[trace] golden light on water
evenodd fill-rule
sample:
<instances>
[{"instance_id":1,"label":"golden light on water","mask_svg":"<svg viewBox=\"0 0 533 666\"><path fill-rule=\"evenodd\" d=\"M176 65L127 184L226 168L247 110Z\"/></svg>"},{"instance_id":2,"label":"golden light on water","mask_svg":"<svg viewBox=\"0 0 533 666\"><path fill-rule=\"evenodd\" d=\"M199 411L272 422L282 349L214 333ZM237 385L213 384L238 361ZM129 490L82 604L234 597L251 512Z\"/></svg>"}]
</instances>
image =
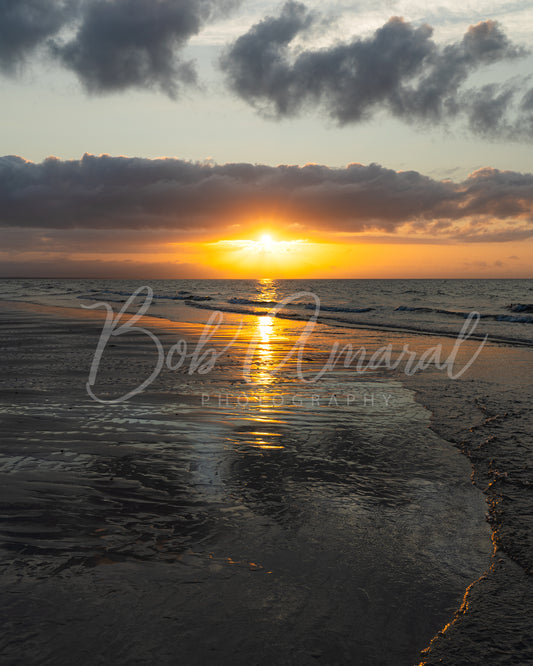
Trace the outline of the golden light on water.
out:
<instances>
[{"instance_id":1,"label":"golden light on water","mask_svg":"<svg viewBox=\"0 0 533 666\"><path fill-rule=\"evenodd\" d=\"M274 365L273 351L271 342L274 330L274 323L273 318L267 315L257 317L257 322L256 326L257 330L258 343L255 348L255 352L253 358L255 366L252 372L251 377L253 382L265 386L269 386L275 383L275 379L272 373L272 369Z\"/></svg>"},{"instance_id":2,"label":"golden light on water","mask_svg":"<svg viewBox=\"0 0 533 666\"><path fill-rule=\"evenodd\" d=\"M276 433L263 431L258 431L260 432L249 432L248 434L252 436L271 436L280 437L281 435L280 433Z\"/></svg>"},{"instance_id":3,"label":"golden light on water","mask_svg":"<svg viewBox=\"0 0 533 666\"><path fill-rule=\"evenodd\" d=\"M254 416L251 420L256 428L243 432L244 438L235 439L236 446L244 445L265 455L283 451L285 447L280 440L282 433L279 427L286 422L280 418L279 410L282 406L275 403L279 397L279 377L275 371L279 362L280 348L285 337L281 321L267 313L282 299L277 287L277 281L269 278L261 278L257 284L257 292L253 297L255 311L261 313L253 317L249 350L253 349L249 359L249 379L253 386L253 402ZM258 242L267 250L275 243L269 235L263 235Z\"/></svg>"},{"instance_id":4,"label":"golden light on water","mask_svg":"<svg viewBox=\"0 0 533 666\"><path fill-rule=\"evenodd\" d=\"M257 296L257 300L263 302L268 303L272 303L276 302L277 296L276 282L272 279L268 278L263 278L259 280L260 292Z\"/></svg>"},{"instance_id":5,"label":"golden light on water","mask_svg":"<svg viewBox=\"0 0 533 666\"><path fill-rule=\"evenodd\" d=\"M254 335L257 340L254 356L254 362L257 367L252 374L252 380L258 384L271 385L274 381L274 377L272 376L271 369L274 364L273 357L272 342L275 332L275 319L267 314L265 315L256 317L256 330ZM276 302L277 294L274 281L269 279L262 279L260 282L261 293L257 296L257 301L261 301L270 304Z\"/></svg>"},{"instance_id":6,"label":"golden light on water","mask_svg":"<svg viewBox=\"0 0 533 666\"><path fill-rule=\"evenodd\" d=\"M260 337L262 342L267 346L270 341L273 331L273 319L270 315L266 315L258 318L258 322L257 326Z\"/></svg>"}]
</instances>

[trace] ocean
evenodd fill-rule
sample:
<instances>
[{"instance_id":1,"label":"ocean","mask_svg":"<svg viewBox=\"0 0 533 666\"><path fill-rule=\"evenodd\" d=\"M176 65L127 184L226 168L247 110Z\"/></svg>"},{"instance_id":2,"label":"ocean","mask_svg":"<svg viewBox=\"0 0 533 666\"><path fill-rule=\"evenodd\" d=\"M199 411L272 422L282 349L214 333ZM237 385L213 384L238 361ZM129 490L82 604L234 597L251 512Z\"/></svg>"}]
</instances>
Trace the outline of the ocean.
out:
<instances>
[{"instance_id":1,"label":"ocean","mask_svg":"<svg viewBox=\"0 0 533 666\"><path fill-rule=\"evenodd\" d=\"M533 280L432 279L428 280L342 280L275 280L271 279L251 280L112 280L2 279L0 283L0 299L17 300L55 306L72 307L103 301L115 305L124 303L140 286L149 285L155 295L149 314L176 321L191 322L202 320L198 310L244 314L265 315L285 301L276 314L292 320L306 320L315 313L317 302L313 295L319 298L319 321L327 325L418 332L456 336L469 313L478 312L480 319L472 337L482 337L488 334L491 339L529 345L533 340Z\"/></svg>"}]
</instances>

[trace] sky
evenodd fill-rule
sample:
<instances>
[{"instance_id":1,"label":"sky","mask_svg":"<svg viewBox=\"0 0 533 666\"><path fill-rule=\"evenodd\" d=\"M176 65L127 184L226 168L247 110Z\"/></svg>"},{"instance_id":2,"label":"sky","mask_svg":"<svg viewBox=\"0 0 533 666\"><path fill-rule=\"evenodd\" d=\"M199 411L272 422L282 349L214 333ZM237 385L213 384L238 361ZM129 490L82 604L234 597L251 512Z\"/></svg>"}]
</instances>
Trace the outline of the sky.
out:
<instances>
[{"instance_id":1,"label":"sky","mask_svg":"<svg viewBox=\"0 0 533 666\"><path fill-rule=\"evenodd\" d=\"M0 156L0 277L96 277L161 278L200 277L533 278L533 9L529 2L468 1L446 0L436 5L414 0L272 2L259 0L0 0L0 79L2 106Z\"/></svg>"}]
</instances>

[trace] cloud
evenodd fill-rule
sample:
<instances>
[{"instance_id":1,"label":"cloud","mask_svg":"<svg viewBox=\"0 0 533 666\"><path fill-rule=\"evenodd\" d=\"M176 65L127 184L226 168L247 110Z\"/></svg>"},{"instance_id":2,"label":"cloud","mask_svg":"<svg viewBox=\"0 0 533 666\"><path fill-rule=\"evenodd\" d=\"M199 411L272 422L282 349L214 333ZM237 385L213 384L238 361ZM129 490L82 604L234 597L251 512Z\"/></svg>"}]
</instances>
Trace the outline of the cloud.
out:
<instances>
[{"instance_id":1,"label":"cloud","mask_svg":"<svg viewBox=\"0 0 533 666\"><path fill-rule=\"evenodd\" d=\"M168 229L149 229L93 228L87 227L63 229L45 228L35 228L30 235L27 227L3 227L0 232L1 239L0 254L8 253L11 257L28 253L37 254L43 253L66 254L72 253L73 248L79 248L83 254L113 255L124 254L154 254L160 252L163 247L168 251L169 243L179 240L179 235L175 238L169 235Z\"/></svg>"},{"instance_id":2,"label":"cloud","mask_svg":"<svg viewBox=\"0 0 533 666\"><path fill-rule=\"evenodd\" d=\"M15 73L38 46L46 45L48 52L67 68L75 72L86 91L97 94L121 91L130 88L159 89L174 98L182 85L194 84L196 80L194 64L181 58L179 52L191 37L199 32L205 23L218 18L237 6L239 0L0 0L0 66L6 73ZM71 36L66 37L62 29L68 26Z\"/></svg>"},{"instance_id":3,"label":"cloud","mask_svg":"<svg viewBox=\"0 0 533 666\"><path fill-rule=\"evenodd\" d=\"M79 3L60 0L0 0L0 69L9 74L13 74L18 71L32 52L49 38L54 35L75 16Z\"/></svg>"},{"instance_id":4,"label":"cloud","mask_svg":"<svg viewBox=\"0 0 533 666\"><path fill-rule=\"evenodd\" d=\"M269 100L275 107L278 115L290 115L295 113L300 102L297 84L286 58L287 47L296 36L310 26L314 18L304 5L296 2L287 2L278 18L268 17L252 28L249 32L239 38L234 45L222 58L221 62L228 75L233 88L240 96L249 101L261 98Z\"/></svg>"},{"instance_id":5,"label":"cloud","mask_svg":"<svg viewBox=\"0 0 533 666\"><path fill-rule=\"evenodd\" d=\"M470 26L461 40L444 46L438 45L432 38L432 28L427 25L416 26L398 17L393 17L367 38L357 38L320 49L296 49L293 41L319 20L303 4L291 1L285 4L279 17L268 17L259 22L227 48L219 61L231 89L264 114L276 117L294 116L309 108L320 108L341 125L364 121L383 109L403 121L430 123L445 121L462 114L467 116L471 130L483 134L503 130L507 137L517 132L524 117L528 119L528 135L533 137L533 91L522 97L518 118L502 122L502 116L514 109L513 104L523 83L496 85L468 92L464 87L471 74L484 66L525 56L526 51L509 40L497 22L489 20Z\"/></svg>"},{"instance_id":6,"label":"cloud","mask_svg":"<svg viewBox=\"0 0 533 666\"><path fill-rule=\"evenodd\" d=\"M103 261L96 259L86 260L72 259L67 256L53 256L45 259L5 261L0 258L0 277L21 278L41 277L45 276L49 278L70 278L74 276L82 278L102 278L117 279L124 278L137 279L140 274L146 279L205 278L217 277L217 272L207 267L189 263L160 261L154 262L131 261L123 260Z\"/></svg>"},{"instance_id":7,"label":"cloud","mask_svg":"<svg viewBox=\"0 0 533 666\"><path fill-rule=\"evenodd\" d=\"M0 227L41 230L51 229L122 230L167 230L174 241L227 236L235 224L243 224L239 231L249 229L260 219L270 219L284 225L296 225L300 237L307 232L330 234L394 233L445 240L455 238L465 242L502 241L533 237L533 175L487 168L476 171L462 182L434 180L415 171L396 172L376 164L352 164L340 170L318 165L270 167L265 165L194 163L171 158L151 159L85 155L81 160L62 161L54 157L36 164L13 156L0 158Z\"/></svg>"},{"instance_id":8,"label":"cloud","mask_svg":"<svg viewBox=\"0 0 533 666\"><path fill-rule=\"evenodd\" d=\"M53 50L61 59L64 65L74 71L87 91L93 93L103 93L123 90L130 87L147 88L158 88L173 97L177 95L180 84L191 84L197 80L193 64L178 57L177 50L184 46L188 39L199 32L201 27L214 13L233 6L236 2L208 0L122 0L116 3L105 0L95 0L88 5L80 27L74 39L62 45L56 45Z\"/></svg>"}]
</instances>

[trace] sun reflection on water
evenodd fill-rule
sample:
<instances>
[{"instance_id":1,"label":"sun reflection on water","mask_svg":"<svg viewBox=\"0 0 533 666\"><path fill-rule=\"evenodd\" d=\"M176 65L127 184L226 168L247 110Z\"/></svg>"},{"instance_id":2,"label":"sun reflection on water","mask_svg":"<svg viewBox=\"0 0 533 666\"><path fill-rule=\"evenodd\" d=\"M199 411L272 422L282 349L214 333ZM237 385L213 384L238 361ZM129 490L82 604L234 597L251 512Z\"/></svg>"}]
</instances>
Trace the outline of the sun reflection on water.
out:
<instances>
[{"instance_id":1,"label":"sun reflection on water","mask_svg":"<svg viewBox=\"0 0 533 666\"><path fill-rule=\"evenodd\" d=\"M243 437L239 443L254 449L264 451L281 451L285 448L280 441L282 435L279 426L285 422L279 419L279 415L272 405L272 396L276 395L279 378L274 371L276 364L276 352L281 336L281 327L276 318L267 314L267 307L265 313L255 317L253 334L254 344L254 352L249 375L254 387L253 391L255 395L253 401L254 407L252 420L256 427L242 433ZM275 280L266 278L257 281L257 300L274 307L278 299L278 295Z\"/></svg>"},{"instance_id":2,"label":"sun reflection on water","mask_svg":"<svg viewBox=\"0 0 533 666\"><path fill-rule=\"evenodd\" d=\"M257 340L251 376L252 381L257 384L264 387L271 387L275 380L272 371L274 364L273 344L276 334L275 318L267 314L256 317L255 328L254 334ZM258 288L259 292L257 300L274 305L278 297L275 280L265 278L258 281Z\"/></svg>"},{"instance_id":3,"label":"sun reflection on water","mask_svg":"<svg viewBox=\"0 0 533 666\"><path fill-rule=\"evenodd\" d=\"M278 296L277 291L276 281L272 279L268 278L263 278L258 280L258 286L259 292L257 298L257 300L264 302L270 302L275 303Z\"/></svg>"},{"instance_id":4,"label":"sun reflection on water","mask_svg":"<svg viewBox=\"0 0 533 666\"><path fill-rule=\"evenodd\" d=\"M267 315L258 317L257 328L262 342L265 343L265 346L269 344L274 331L273 317Z\"/></svg>"}]
</instances>

